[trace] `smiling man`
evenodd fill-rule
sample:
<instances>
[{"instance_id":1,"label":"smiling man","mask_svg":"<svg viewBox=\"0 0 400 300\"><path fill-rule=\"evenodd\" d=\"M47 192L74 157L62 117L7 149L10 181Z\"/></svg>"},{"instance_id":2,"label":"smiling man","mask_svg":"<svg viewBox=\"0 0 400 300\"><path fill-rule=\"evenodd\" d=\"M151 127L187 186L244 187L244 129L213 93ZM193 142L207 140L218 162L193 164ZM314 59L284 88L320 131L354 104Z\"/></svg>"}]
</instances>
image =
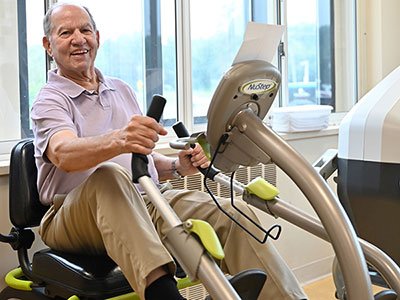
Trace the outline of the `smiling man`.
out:
<instances>
[{"instance_id":1,"label":"smiling man","mask_svg":"<svg viewBox=\"0 0 400 300\"><path fill-rule=\"evenodd\" d=\"M74 10L72 8L68 10L54 10L52 16L52 21L44 23L45 36L43 38L43 45L49 56L53 58L57 63L58 69L57 74L61 76L65 77L90 90L97 90L99 82L95 70L94 62L99 44L99 33L96 28L96 24L88 11ZM83 18L76 18L80 14Z\"/></svg>"},{"instance_id":2,"label":"smiling man","mask_svg":"<svg viewBox=\"0 0 400 300\"><path fill-rule=\"evenodd\" d=\"M33 125L36 163L38 168L38 189L42 203L50 207L40 224L40 234L44 242L51 248L65 252L95 254L108 254L120 267L130 284L143 300L181 300L173 275L175 266L172 258L161 242L165 227L162 220L153 206L140 195L139 188L131 182L131 152L147 155L149 174L181 219L196 218L208 221L215 229L224 247L226 257L220 264L224 271L235 274L245 269L258 268L265 270L269 276L259 299L301 299L305 297L295 278L272 244L259 244L220 211L207 194L195 191L173 190L158 182L175 177L177 173L184 176L198 172L197 167L207 167L209 162L199 146L179 152L177 158L167 157L153 151L159 136L167 134L167 130L153 119L142 115L134 92L131 87L121 80L103 75L95 66L95 60L101 37L89 9L77 5L61 4L50 8L43 20L44 29L43 46L56 63L57 68L48 72L48 82L40 91L33 105L31 114ZM256 221L258 216L242 201L239 208ZM221 199L220 203L226 211L235 214L228 199ZM250 226L250 222L237 215L240 223Z\"/></svg>"}]
</instances>

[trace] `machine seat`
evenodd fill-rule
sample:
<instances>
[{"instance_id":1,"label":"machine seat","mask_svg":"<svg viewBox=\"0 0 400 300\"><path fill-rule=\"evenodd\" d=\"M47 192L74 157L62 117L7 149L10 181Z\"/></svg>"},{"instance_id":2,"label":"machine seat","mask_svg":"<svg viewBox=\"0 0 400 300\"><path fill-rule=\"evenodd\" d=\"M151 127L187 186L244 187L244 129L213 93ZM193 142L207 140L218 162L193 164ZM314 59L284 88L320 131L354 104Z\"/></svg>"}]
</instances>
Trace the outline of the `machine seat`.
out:
<instances>
[{"instance_id":1,"label":"machine seat","mask_svg":"<svg viewBox=\"0 0 400 300\"><path fill-rule=\"evenodd\" d=\"M9 196L10 219L13 225L13 230L19 239L11 244L18 253L19 263L26 279L32 281L37 290L44 290L45 296L39 299L57 299L61 297L67 299L73 295L77 295L81 299L104 299L132 292L132 289L121 270L111 258L106 255L102 256L94 256L63 253L48 248L35 252L30 263L27 252L33 241L24 236L35 237L30 228L38 226L48 207L40 204L37 188L37 171L34 156L34 147L32 139L26 139L18 142L14 147L11 154L10 165ZM0 293L0 299L3 300L3 293ZM18 298L18 294L14 298Z\"/></svg>"},{"instance_id":2,"label":"machine seat","mask_svg":"<svg viewBox=\"0 0 400 300\"><path fill-rule=\"evenodd\" d=\"M110 297L132 292L132 290L128 282L125 278L121 270L109 256L96 256L82 255L63 253L50 249L44 249L35 253L32 260L32 270L36 277L46 283L48 292L56 294L77 294L82 297L95 298L99 298Z\"/></svg>"}]
</instances>

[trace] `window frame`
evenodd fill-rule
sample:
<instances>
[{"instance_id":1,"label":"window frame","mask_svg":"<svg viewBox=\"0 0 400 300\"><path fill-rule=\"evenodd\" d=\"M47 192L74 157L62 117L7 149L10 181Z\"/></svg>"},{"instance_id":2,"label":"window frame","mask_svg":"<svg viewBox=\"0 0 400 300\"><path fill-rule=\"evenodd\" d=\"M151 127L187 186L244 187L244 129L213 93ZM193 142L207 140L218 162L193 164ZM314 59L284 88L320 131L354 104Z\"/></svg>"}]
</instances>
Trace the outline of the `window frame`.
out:
<instances>
[{"instance_id":1,"label":"window frame","mask_svg":"<svg viewBox=\"0 0 400 300\"><path fill-rule=\"evenodd\" d=\"M17 2L18 29L19 27L18 36L19 66L19 84L20 106L21 134L21 138L29 137L33 135L31 128L30 130L29 103L29 86L28 63L28 58L27 35L26 0L21 0Z\"/></svg>"}]
</instances>

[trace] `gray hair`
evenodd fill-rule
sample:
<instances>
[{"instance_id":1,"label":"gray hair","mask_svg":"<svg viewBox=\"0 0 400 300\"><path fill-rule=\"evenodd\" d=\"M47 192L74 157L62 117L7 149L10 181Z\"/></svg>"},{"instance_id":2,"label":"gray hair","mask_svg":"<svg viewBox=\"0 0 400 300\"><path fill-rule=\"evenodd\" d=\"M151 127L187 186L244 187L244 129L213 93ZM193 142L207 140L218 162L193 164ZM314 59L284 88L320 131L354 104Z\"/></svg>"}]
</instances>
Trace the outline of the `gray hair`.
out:
<instances>
[{"instance_id":1,"label":"gray hair","mask_svg":"<svg viewBox=\"0 0 400 300\"><path fill-rule=\"evenodd\" d=\"M58 3L60 4L56 4L50 7L46 13L43 20L43 27L45 36L48 38L50 37L52 29L52 25L51 18L53 11L57 8L61 6L67 5L71 5L67 3ZM84 6L80 6L88 13L91 25L92 25L94 30L97 31L97 27L93 17L88 8Z\"/></svg>"}]
</instances>

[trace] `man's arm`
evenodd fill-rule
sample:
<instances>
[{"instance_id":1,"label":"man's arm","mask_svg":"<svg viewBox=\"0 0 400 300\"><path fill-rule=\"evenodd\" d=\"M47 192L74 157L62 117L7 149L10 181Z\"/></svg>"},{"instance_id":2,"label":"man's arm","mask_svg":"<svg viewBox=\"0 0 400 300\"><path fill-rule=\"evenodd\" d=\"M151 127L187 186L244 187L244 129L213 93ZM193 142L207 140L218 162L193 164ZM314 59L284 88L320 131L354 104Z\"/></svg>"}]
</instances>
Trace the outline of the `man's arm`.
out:
<instances>
[{"instance_id":1,"label":"man's arm","mask_svg":"<svg viewBox=\"0 0 400 300\"><path fill-rule=\"evenodd\" d=\"M90 137L78 137L73 131L67 130L62 130L54 134L50 139L46 150L46 154L49 160L59 168L67 172L86 170L114 157L123 153L137 153L146 155L151 154L156 142L158 141L158 135L166 135L167 131L158 123L154 119L144 116L134 115L126 127L106 133L102 135Z\"/></svg>"},{"instance_id":2,"label":"man's arm","mask_svg":"<svg viewBox=\"0 0 400 300\"><path fill-rule=\"evenodd\" d=\"M168 157L156 152L152 154L154 161L156 167L161 181L174 178L173 175L174 168L173 167L173 163L175 160L175 167L179 174L186 176L194 174L198 172L198 167L207 168L209 165L209 161L205 155L202 149L198 144L194 149L183 150L178 152L178 158L174 158Z\"/></svg>"}]
</instances>

